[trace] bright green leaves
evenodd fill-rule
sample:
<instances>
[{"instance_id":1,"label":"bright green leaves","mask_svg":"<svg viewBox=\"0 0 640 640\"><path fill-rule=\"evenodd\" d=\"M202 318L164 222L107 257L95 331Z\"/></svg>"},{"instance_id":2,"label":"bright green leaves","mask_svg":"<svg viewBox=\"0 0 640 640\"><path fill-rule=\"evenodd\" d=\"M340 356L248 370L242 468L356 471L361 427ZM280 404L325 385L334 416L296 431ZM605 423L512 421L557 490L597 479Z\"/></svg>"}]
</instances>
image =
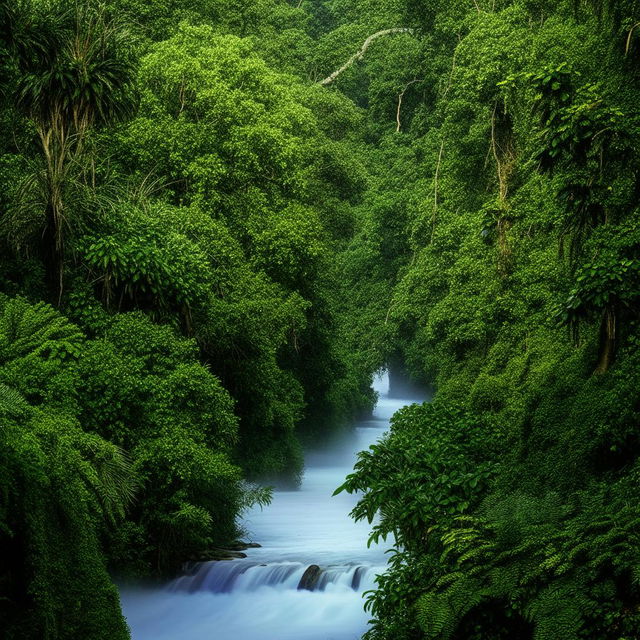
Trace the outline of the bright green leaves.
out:
<instances>
[{"instance_id":1,"label":"bright green leaves","mask_svg":"<svg viewBox=\"0 0 640 640\"><path fill-rule=\"evenodd\" d=\"M423 545L431 528L444 522L458 514L464 513L475 503L492 474L494 468L484 458L490 447L487 439L483 438L479 428L463 411L447 408L437 404L411 405L393 416L391 433L378 444L360 454L353 473L337 491L365 492L353 511L353 517L373 523L379 511L381 518L375 525L370 539L375 542L392 534L399 545L406 548Z\"/></svg>"},{"instance_id":2,"label":"bright green leaves","mask_svg":"<svg viewBox=\"0 0 640 640\"><path fill-rule=\"evenodd\" d=\"M254 266L267 272L276 281L290 290L296 290L304 294L309 286L317 277L326 254L326 248L323 242L323 230L318 214L314 209L297 205L292 205L281 211L265 216L257 217L249 223Z\"/></svg>"},{"instance_id":3,"label":"bright green leaves","mask_svg":"<svg viewBox=\"0 0 640 640\"><path fill-rule=\"evenodd\" d=\"M203 554L213 545L223 543L237 535L235 519L243 490L241 469L230 463L226 455L217 453L199 444L185 428L175 427L167 435L141 441L134 450L136 458L136 470L144 481L145 489L140 498L141 515L148 537L148 541L158 552L163 567L172 569L191 554Z\"/></svg>"},{"instance_id":4,"label":"bright green leaves","mask_svg":"<svg viewBox=\"0 0 640 640\"><path fill-rule=\"evenodd\" d=\"M640 297L638 289L640 282L640 263L635 259L624 259L620 260L618 256L609 255L594 263L584 265L576 272L576 285L565 302L564 309L559 319L565 324L572 324L580 319L596 313L609 306L617 305L628 307L637 302Z\"/></svg>"},{"instance_id":5,"label":"bright green leaves","mask_svg":"<svg viewBox=\"0 0 640 640\"><path fill-rule=\"evenodd\" d=\"M4 632L25 638L59 637L64 638L84 637L93 640L101 640L106 637L123 640L129 637L126 624L121 614L116 590L106 570L100 542L101 521L118 518L130 501L132 486L131 470L127 460L117 448L98 437L84 433L74 421L49 409L35 412L31 420L18 424L3 418L3 445L0 454L0 480L3 490L0 500L0 539L5 552L0 568L5 579L0 589L0 621ZM16 606L25 601L29 603L27 607Z\"/></svg>"},{"instance_id":6,"label":"bright green leaves","mask_svg":"<svg viewBox=\"0 0 640 640\"><path fill-rule=\"evenodd\" d=\"M142 182L148 174L163 176L166 181L161 197L172 203L172 215L154 207L147 215L132 212L142 225L123 220L110 222L111 233L91 238L85 258L91 265L104 299L108 297L112 308L137 307L163 317L179 312L181 326L196 336L203 353L238 401L244 440L273 437L290 453L266 452L265 443L244 443L242 448L258 469L284 472L286 466L299 469L301 459L292 429L301 416L301 385L319 409L323 394L310 388L319 384L319 376L310 375L314 358L332 380L341 368L330 350L330 340L337 341L330 283L335 274L331 260L332 240L350 236L353 221L348 203L358 198L366 184L366 172L354 159L354 151L347 141L360 120L356 108L342 98L329 97L264 62L258 40L217 33L213 27L181 25L172 38L153 45L141 63L139 77L142 97L139 117L117 136L123 171L138 174ZM99 262L108 259L107 271ZM189 314L179 311L186 304Z\"/></svg>"},{"instance_id":7,"label":"bright green leaves","mask_svg":"<svg viewBox=\"0 0 640 640\"><path fill-rule=\"evenodd\" d=\"M31 239L44 266L49 297L60 302L65 282L65 246L70 227L75 226L87 201L88 181L82 167L90 165L91 147L87 138L97 127L125 119L135 110L136 97L133 85L134 68L131 52L131 36L121 23L110 16L105 6L88 2L68 3L63 0L44 4L28 0L10 8L6 2L4 10L14 38L10 59L15 67L16 79L13 90L16 113L21 113L32 125L38 146L37 162L14 196L13 208L18 219L28 210L34 219L40 240ZM95 166L92 186L95 187ZM16 219L14 226L21 227Z\"/></svg>"},{"instance_id":8,"label":"bright green leaves","mask_svg":"<svg viewBox=\"0 0 640 640\"><path fill-rule=\"evenodd\" d=\"M636 225L638 191L637 36L631 3L555 3L537 0L490 2L471 3L413 2L374 8L375 16L354 17L325 39L337 52L361 28L391 14L396 24L420 20L427 27L415 33L417 61L407 53L407 66L396 64L403 54L389 41L335 84L367 105L370 176L364 205L358 208L357 235L343 259L357 306L351 325L367 346L366 359L403 359L415 377L435 381L437 409L401 413L388 438L360 456L357 468L340 489L363 492L354 516L372 521L374 541L395 535L397 544L366 605L374 616L367 639L468 638L475 640L633 637L637 632L638 587L630 578L638 562L631 529L639 511L627 498L637 476L639 270ZM456 419L438 420L437 412L463 405L469 441L456 440ZM581 326L582 340L574 345L554 320L559 301L563 323ZM393 108L399 109L402 135L383 134ZM393 78L415 80L399 102L402 85L394 93ZM627 61L622 61L627 36L631 41ZM490 478L475 475L488 465ZM510 258L501 269L500 253ZM601 7L598 17L589 5Z\"/></svg>"},{"instance_id":9,"label":"bright green leaves","mask_svg":"<svg viewBox=\"0 0 640 640\"><path fill-rule=\"evenodd\" d=\"M616 227L605 226L595 231L590 246L594 257L576 270L574 286L556 316L557 321L570 327L575 341L579 341L581 324L600 319L599 356L597 372L605 372L612 364L619 342L633 344L635 327L640 299L640 263L638 259L639 238L636 224Z\"/></svg>"},{"instance_id":10,"label":"bright green leaves","mask_svg":"<svg viewBox=\"0 0 640 640\"><path fill-rule=\"evenodd\" d=\"M236 520L239 512L254 500L267 501L269 496L244 485L240 468L232 464L229 457L237 443L238 425L233 399L208 369L199 362L196 342L178 336L171 327L155 325L143 314L119 314L103 322L102 338L88 341L78 328L46 304L31 305L20 298L0 300L0 411L3 415L3 434L26 440L43 452L24 461L24 473L38 473L38 500L65 501L59 508L78 531L69 537L86 535L89 556L69 564L82 572L84 563L97 564L104 594L108 584L97 549L97 533L114 539L111 560L136 570L150 567L152 553L156 570L165 571L173 568L191 553L202 554L213 543L221 544L237 535ZM37 527L59 526L62 535L68 530L33 501L32 519L45 518ZM132 564L121 545L139 544L136 560ZM1 529L12 529L15 518L4 515L0 504ZM45 570L46 560L33 556L35 576ZM126 515L127 523L117 535L110 527ZM33 542L44 547L35 554L51 552L44 542ZM50 598L58 598L56 589L48 585ZM125 455L116 445L125 446L130 456ZM56 550L63 558L71 551ZM23 525L21 535L32 535ZM23 499L12 492L11 501ZM2 463L0 474L9 467Z\"/></svg>"},{"instance_id":11,"label":"bright green leaves","mask_svg":"<svg viewBox=\"0 0 640 640\"><path fill-rule=\"evenodd\" d=\"M11 361L24 358L34 358L57 361L78 355L84 337L77 327L70 323L49 305L41 302L31 306L26 300L2 298L0 302L0 362L5 365Z\"/></svg>"},{"instance_id":12,"label":"bright green leaves","mask_svg":"<svg viewBox=\"0 0 640 640\"><path fill-rule=\"evenodd\" d=\"M73 405L75 376L74 367L83 347L84 337L80 330L48 305L43 303L32 305L20 298L12 299L0 299L0 380L13 387L27 398L31 404L39 405L45 403L67 408L69 404Z\"/></svg>"},{"instance_id":13,"label":"bright green leaves","mask_svg":"<svg viewBox=\"0 0 640 640\"><path fill-rule=\"evenodd\" d=\"M148 570L154 552L160 555L159 571L170 571L190 554L203 554L213 541L220 544L236 535L236 516L252 499L242 483L242 471L230 462L229 456L237 442L238 420L234 413L234 402L215 376L198 361L198 348L194 341L180 337L169 326L156 326L143 314L119 314L114 317L105 333L104 340L91 341L79 363L81 419L86 426L129 450L140 486L135 507L129 514L130 525L117 535L120 539L114 547L114 561L129 565L123 545L138 544L143 548L130 570Z\"/></svg>"},{"instance_id":14,"label":"bright green leaves","mask_svg":"<svg viewBox=\"0 0 640 640\"><path fill-rule=\"evenodd\" d=\"M438 579L441 561L437 560L444 550L441 539L449 533L462 516L477 508L497 469L497 465L490 460L497 442L465 410L449 407L437 401L433 404L413 405L402 409L394 415L390 433L367 451L360 453L354 471L337 491L363 492L351 515L357 519L364 519L373 524L370 543L391 537L396 548L390 557L388 571L377 578L378 590L369 593L366 606L377 618L367 636L373 638L414 637L416 623L413 605L427 585ZM435 619L430 619L435 628L440 628Z\"/></svg>"},{"instance_id":15,"label":"bright green leaves","mask_svg":"<svg viewBox=\"0 0 640 640\"><path fill-rule=\"evenodd\" d=\"M610 519L614 511L607 506L604 494L595 490L595 494L583 493L572 507L563 504L556 493L540 498L516 494L488 507L481 518L459 518L442 540L444 551L441 558L449 563L448 571L416 602L417 617L427 637L432 640L449 638L455 633L476 631L478 638L507 637L517 629L524 635L539 640L554 639L559 631L566 638L598 636L608 637L607 628L609 624L634 626L633 616L626 620L628 615L612 578L620 573L616 555L620 554L621 563L637 563L637 552L632 549L636 535L630 531L637 521L637 510L619 505L619 516L614 526ZM608 610L608 615L592 614L600 605ZM598 576L608 576L597 585Z\"/></svg>"},{"instance_id":16,"label":"bright green leaves","mask_svg":"<svg viewBox=\"0 0 640 640\"><path fill-rule=\"evenodd\" d=\"M633 118L615 103L624 96L612 90L605 82L588 82L583 75L566 63L555 66L548 66L537 71L518 74L501 83L514 96L520 86L520 95L527 95L527 90L532 91L531 104L539 120L532 150L534 159L543 173L552 174L558 199L564 210L564 219L561 225L562 237L567 237L573 266L580 257L584 243L594 228L608 222L617 222L636 201L628 179L622 178L629 163L638 163L632 140L637 127Z\"/></svg>"},{"instance_id":17,"label":"bright green leaves","mask_svg":"<svg viewBox=\"0 0 640 640\"><path fill-rule=\"evenodd\" d=\"M0 590L0 618L3 628L26 638L56 636L61 626L69 639L77 634L96 640L108 636L123 639L127 637L126 626L120 613L115 587L111 584L100 549L100 534L104 526L120 519L131 502L135 483L129 460L118 447L93 434L84 432L77 421L76 386L78 381L76 367L87 343L78 328L49 306L42 303L31 305L24 300L2 298L0 304L0 416L3 441L0 453L0 542L5 552L0 567L4 580ZM74 607L82 607L83 615L69 615ZM28 606L16 607L17 602L29 602Z\"/></svg>"},{"instance_id":18,"label":"bright green leaves","mask_svg":"<svg viewBox=\"0 0 640 640\"><path fill-rule=\"evenodd\" d=\"M577 85L580 74L569 69L565 65L536 74L526 74L526 79L533 84L537 92L536 99L542 122L542 128L539 134L542 147L538 155L538 159L544 168L549 169L558 161L563 153L569 154L573 162L584 164L591 155L597 154L613 145L615 138L623 134L624 113L617 107L607 104L603 97L601 88L592 83Z\"/></svg>"},{"instance_id":19,"label":"bright green leaves","mask_svg":"<svg viewBox=\"0 0 640 640\"><path fill-rule=\"evenodd\" d=\"M61 127L81 138L91 125L104 123L127 114L134 105L132 88L133 67L130 52L130 35L122 25L109 16L104 7L95 7L88 3L70 6L60 1L44 8L37 3L27 2L18 8L12 22L26 22L26 33L22 33L23 40L15 43L17 63L22 72L17 89L17 105L45 131L58 136ZM29 27L37 33L29 33Z\"/></svg>"},{"instance_id":20,"label":"bright green leaves","mask_svg":"<svg viewBox=\"0 0 640 640\"><path fill-rule=\"evenodd\" d=\"M270 69L256 54L251 42L236 37L218 35L209 27L184 27L171 39L155 46L142 62L139 80L144 88L140 119L132 124L127 144L133 159L145 160L137 169L159 171L170 176L186 189L189 199L210 210L214 204L223 203L219 196L254 184L268 194L296 192L299 188L299 176L307 146L302 137L312 135L315 125L312 113L297 104L292 95L293 79ZM153 127L145 118L153 117Z\"/></svg>"},{"instance_id":21,"label":"bright green leaves","mask_svg":"<svg viewBox=\"0 0 640 640\"><path fill-rule=\"evenodd\" d=\"M150 308L165 312L183 312L199 304L207 297L206 285L211 276L207 260L196 244L182 234L171 231L159 224L155 215L130 208L122 213L122 230L118 234L84 238L80 248L83 259L92 274L92 281L98 283L107 308L121 308L130 305L140 308Z\"/></svg>"}]
</instances>

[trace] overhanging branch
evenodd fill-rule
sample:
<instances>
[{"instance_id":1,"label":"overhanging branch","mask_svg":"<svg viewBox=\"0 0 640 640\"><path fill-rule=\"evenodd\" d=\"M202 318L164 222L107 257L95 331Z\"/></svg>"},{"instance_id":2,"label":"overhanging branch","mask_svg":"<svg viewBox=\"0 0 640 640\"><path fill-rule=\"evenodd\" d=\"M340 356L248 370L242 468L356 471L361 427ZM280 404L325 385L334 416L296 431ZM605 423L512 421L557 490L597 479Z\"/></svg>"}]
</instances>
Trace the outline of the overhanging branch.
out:
<instances>
[{"instance_id":1,"label":"overhanging branch","mask_svg":"<svg viewBox=\"0 0 640 640\"><path fill-rule=\"evenodd\" d=\"M337 77L350 67L357 61L363 58L366 51L375 40L383 36L399 33L413 33L414 30L410 28L392 28L379 31L369 36L364 42L359 51L355 54L341 67L320 82L318 84L325 86L332 83Z\"/></svg>"}]
</instances>

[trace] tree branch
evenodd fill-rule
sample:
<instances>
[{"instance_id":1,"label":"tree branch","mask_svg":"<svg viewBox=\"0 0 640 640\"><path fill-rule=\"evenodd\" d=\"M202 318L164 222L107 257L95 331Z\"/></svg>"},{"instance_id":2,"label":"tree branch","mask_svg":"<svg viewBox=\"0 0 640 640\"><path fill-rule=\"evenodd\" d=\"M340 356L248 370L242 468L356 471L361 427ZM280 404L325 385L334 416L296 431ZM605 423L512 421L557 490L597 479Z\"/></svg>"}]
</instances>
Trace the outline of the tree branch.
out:
<instances>
[{"instance_id":1,"label":"tree branch","mask_svg":"<svg viewBox=\"0 0 640 640\"><path fill-rule=\"evenodd\" d=\"M435 232L436 219L438 206L438 185L439 175L442 159L444 149L445 139L443 135L439 151L437 161L434 178L434 196L432 216L432 227L431 238L430 243L432 243Z\"/></svg>"},{"instance_id":2,"label":"tree branch","mask_svg":"<svg viewBox=\"0 0 640 640\"><path fill-rule=\"evenodd\" d=\"M407 84L402 90L398 97L397 109L396 114L396 122L397 124L396 129L396 133L399 133L401 130L401 118L400 120L402 103L405 94L411 85L421 81L420 79L414 79Z\"/></svg>"},{"instance_id":3,"label":"tree branch","mask_svg":"<svg viewBox=\"0 0 640 640\"><path fill-rule=\"evenodd\" d=\"M350 67L357 61L363 58L366 51L375 40L383 36L399 33L408 33L412 34L414 30L410 28L393 28L379 31L369 36L364 42L359 51L355 54L341 67L320 82L318 84L325 86L332 83L337 77Z\"/></svg>"},{"instance_id":4,"label":"tree branch","mask_svg":"<svg viewBox=\"0 0 640 640\"><path fill-rule=\"evenodd\" d=\"M625 50L625 58L628 54L630 49L632 37L633 33L636 28L640 26L640 21L632 26L628 33Z\"/></svg>"}]
</instances>

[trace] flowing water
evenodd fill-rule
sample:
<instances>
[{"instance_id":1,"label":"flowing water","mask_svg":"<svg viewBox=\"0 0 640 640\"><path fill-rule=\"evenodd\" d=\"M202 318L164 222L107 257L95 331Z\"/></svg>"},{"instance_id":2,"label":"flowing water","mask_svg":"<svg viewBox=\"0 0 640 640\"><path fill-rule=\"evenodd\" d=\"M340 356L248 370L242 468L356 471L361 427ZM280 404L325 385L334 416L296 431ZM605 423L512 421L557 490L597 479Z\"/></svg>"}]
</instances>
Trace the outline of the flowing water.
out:
<instances>
[{"instance_id":1,"label":"flowing water","mask_svg":"<svg viewBox=\"0 0 640 640\"><path fill-rule=\"evenodd\" d=\"M257 508L246 514L244 525L248 539L260 543L263 547L247 550L247 559L199 563L162 589L123 588L121 592L122 606L135 640L357 640L367 628L368 615L364 610L363 592L373 587L375 575L383 570L388 542L367 549L369 523L355 523L348 515L358 498L345 493L332 497L333 492L351 471L358 451L368 448L386 432L391 415L402 406L419 399L406 393L406 398L390 397L387 374L373 382L380 397L371 419L359 422L348 437L323 449L306 453L304 478L298 491L275 491L272 504L262 510Z\"/></svg>"}]
</instances>

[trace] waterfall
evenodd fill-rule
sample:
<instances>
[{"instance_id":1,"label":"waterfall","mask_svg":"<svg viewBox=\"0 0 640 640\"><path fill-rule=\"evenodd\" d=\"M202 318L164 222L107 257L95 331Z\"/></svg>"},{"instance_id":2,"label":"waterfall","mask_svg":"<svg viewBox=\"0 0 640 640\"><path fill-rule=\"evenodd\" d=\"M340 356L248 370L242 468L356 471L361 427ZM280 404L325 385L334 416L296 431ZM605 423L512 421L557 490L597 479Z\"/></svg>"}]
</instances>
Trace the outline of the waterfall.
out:
<instances>
[{"instance_id":1,"label":"waterfall","mask_svg":"<svg viewBox=\"0 0 640 640\"><path fill-rule=\"evenodd\" d=\"M232 562L226 561L215 561L198 563L193 571L174 580L167 587L167 591L193 593L198 592L223 593L255 591L263 587L269 587L283 591L305 589L311 591L323 591L334 586L343 586L355 591L361 591L373 588L376 571L384 570L382 566L376 567L363 565L318 567L318 577L307 587L303 586L303 577L308 570L318 566L292 562L275 562L264 564L249 560L237 560Z\"/></svg>"}]
</instances>

